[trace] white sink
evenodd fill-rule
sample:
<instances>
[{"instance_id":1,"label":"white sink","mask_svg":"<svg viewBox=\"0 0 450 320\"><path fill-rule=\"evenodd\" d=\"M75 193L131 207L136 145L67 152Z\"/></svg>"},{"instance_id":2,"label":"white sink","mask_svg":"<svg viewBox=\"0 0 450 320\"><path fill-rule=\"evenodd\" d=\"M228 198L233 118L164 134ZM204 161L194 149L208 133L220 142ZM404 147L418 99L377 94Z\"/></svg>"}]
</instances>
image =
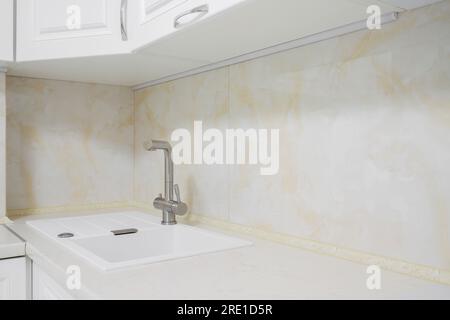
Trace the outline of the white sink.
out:
<instances>
[{"instance_id":1,"label":"white sink","mask_svg":"<svg viewBox=\"0 0 450 320\"><path fill-rule=\"evenodd\" d=\"M121 213L105 214L98 215L28 221L27 224L49 237L62 244L103 270L108 270L157 262L167 260L214 252L251 245L250 242L197 228L180 224L172 226L162 226L157 218L140 212L125 212ZM137 229L136 233L120 235L114 235L111 231L123 229ZM73 237L63 239L57 236L63 233L72 233Z\"/></svg>"}]
</instances>

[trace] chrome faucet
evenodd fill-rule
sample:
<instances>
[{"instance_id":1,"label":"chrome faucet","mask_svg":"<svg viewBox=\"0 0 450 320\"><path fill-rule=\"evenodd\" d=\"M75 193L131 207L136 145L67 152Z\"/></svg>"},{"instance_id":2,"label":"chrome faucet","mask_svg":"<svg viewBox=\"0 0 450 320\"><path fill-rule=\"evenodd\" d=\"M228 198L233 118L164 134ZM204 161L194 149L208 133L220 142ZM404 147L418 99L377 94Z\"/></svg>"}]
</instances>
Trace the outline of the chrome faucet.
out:
<instances>
[{"instance_id":1,"label":"chrome faucet","mask_svg":"<svg viewBox=\"0 0 450 320\"><path fill-rule=\"evenodd\" d=\"M187 205L181 201L179 188L177 184L174 185L173 181L174 171L172 157L172 149L170 143L166 141L152 140L144 143L144 148L148 151L153 151L160 150L164 151L165 163L164 165L165 169L165 185L164 198L161 193L157 198L154 199L153 204L155 208L163 211L162 220L162 225L173 225L177 223L176 219L176 215L184 215L187 211ZM173 197L175 192L176 196L176 201Z\"/></svg>"}]
</instances>

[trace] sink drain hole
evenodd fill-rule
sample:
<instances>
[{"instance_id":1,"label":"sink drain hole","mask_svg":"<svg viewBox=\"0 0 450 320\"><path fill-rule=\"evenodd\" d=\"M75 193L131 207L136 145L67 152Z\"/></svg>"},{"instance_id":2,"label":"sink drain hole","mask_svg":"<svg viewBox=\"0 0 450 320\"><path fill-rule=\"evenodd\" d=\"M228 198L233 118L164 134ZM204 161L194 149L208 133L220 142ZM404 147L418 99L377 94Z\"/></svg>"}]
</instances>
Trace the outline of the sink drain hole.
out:
<instances>
[{"instance_id":1,"label":"sink drain hole","mask_svg":"<svg viewBox=\"0 0 450 320\"><path fill-rule=\"evenodd\" d=\"M74 236L74 234L72 233L62 233L57 235L59 236L57 237L62 238L70 238Z\"/></svg>"}]
</instances>

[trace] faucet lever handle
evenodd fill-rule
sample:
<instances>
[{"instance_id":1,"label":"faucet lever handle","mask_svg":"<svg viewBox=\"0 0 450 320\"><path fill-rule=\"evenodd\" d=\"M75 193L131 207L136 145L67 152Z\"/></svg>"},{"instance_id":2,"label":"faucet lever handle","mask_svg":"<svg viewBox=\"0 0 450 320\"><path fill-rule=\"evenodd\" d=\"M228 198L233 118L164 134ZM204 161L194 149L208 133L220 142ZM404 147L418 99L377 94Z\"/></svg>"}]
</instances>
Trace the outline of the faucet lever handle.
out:
<instances>
[{"instance_id":1,"label":"faucet lever handle","mask_svg":"<svg viewBox=\"0 0 450 320\"><path fill-rule=\"evenodd\" d=\"M177 202L181 202L180 192L178 184L175 184L174 187L175 194L176 196Z\"/></svg>"}]
</instances>

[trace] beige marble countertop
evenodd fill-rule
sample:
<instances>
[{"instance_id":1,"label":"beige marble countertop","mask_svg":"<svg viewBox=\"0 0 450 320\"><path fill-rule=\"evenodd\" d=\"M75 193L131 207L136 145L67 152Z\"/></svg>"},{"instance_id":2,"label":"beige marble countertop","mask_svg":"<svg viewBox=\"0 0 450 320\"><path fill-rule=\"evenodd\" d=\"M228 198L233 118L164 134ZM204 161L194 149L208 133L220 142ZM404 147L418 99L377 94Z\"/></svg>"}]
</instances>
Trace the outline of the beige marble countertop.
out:
<instances>
[{"instance_id":1,"label":"beige marble countertop","mask_svg":"<svg viewBox=\"0 0 450 320\"><path fill-rule=\"evenodd\" d=\"M20 239L16 236L4 226L0 224L0 259L4 259L22 256L26 255L25 254L25 242Z\"/></svg>"},{"instance_id":2,"label":"beige marble countertop","mask_svg":"<svg viewBox=\"0 0 450 320\"><path fill-rule=\"evenodd\" d=\"M381 290L368 290L366 286L367 274L367 266L355 263L244 235L203 224L196 226L253 241L252 246L186 258L113 271L104 272L70 251L29 227L25 222L32 219L67 216L68 214L53 214L17 218L10 228L27 241L26 252L31 259L63 286L66 281L66 268L71 265L78 265L81 269L82 289L69 292L76 298L123 299L450 299L450 286L430 282L383 270L382 275ZM69 214L83 215L88 213Z\"/></svg>"}]
</instances>

